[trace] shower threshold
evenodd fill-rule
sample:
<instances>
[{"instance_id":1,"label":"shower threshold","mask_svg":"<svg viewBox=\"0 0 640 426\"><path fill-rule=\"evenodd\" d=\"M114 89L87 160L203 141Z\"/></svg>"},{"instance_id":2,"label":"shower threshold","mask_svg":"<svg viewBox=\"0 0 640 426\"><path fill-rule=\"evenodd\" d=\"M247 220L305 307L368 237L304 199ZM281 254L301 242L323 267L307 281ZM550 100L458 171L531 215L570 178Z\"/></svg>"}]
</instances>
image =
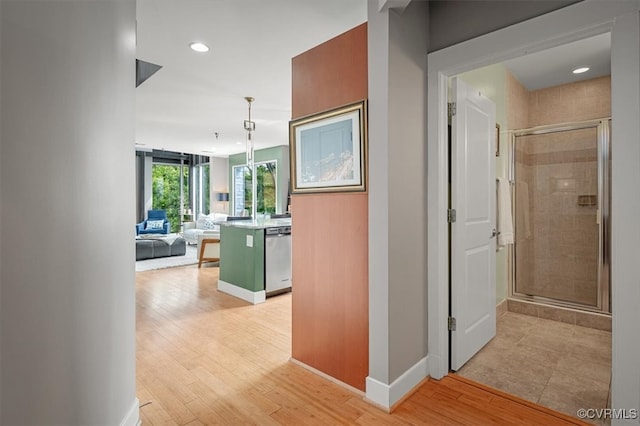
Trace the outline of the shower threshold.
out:
<instances>
[{"instance_id":1,"label":"shower threshold","mask_svg":"<svg viewBox=\"0 0 640 426\"><path fill-rule=\"evenodd\" d=\"M606 313L587 311L581 308L579 309L568 307L556 306L529 300L523 300L512 297L507 300L507 311L526 315L595 329L611 331L611 315Z\"/></svg>"}]
</instances>

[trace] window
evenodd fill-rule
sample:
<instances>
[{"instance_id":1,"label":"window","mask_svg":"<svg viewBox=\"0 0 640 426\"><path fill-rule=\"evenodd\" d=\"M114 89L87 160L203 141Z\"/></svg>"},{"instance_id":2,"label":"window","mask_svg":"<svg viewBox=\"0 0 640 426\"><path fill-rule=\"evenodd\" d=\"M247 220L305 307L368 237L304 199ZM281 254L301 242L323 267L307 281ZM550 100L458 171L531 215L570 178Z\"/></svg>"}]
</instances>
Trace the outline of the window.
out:
<instances>
[{"instance_id":1,"label":"window","mask_svg":"<svg viewBox=\"0 0 640 426\"><path fill-rule=\"evenodd\" d=\"M197 218L200 213L205 214L209 214L210 210L210 164L201 164L192 168L193 174L192 196L194 212L194 217Z\"/></svg>"},{"instance_id":2,"label":"window","mask_svg":"<svg viewBox=\"0 0 640 426\"><path fill-rule=\"evenodd\" d=\"M180 229L181 219L181 214L183 211L183 206L189 206L188 194L189 182L189 171L188 167L177 165L154 164L152 168L152 208L165 210L169 221L171 225L171 231L176 232Z\"/></svg>"},{"instance_id":3,"label":"window","mask_svg":"<svg viewBox=\"0 0 640 426\"><path fill-rule=\"evenodd\" d=\"M256 201L257 205L256 212L262 214L270 214L276 212L277 195L277 161L255 163L256 177ZM251 170L245 165L233 166L233 183L234 187L233 210L233 215L238 216L250 216L252 211L252 204L253 200L251 182Z\"/></svg>"},{"instance_id":4,"label":"window","mask_svg":"<svg viewBox=\"0 0 640 426\"><path fill-rule=\"evenodd\" d=\"M143 209L148 199L151 198L151 208L165 210L171 225L171 232L180 232L182 222L195 220L199 213L209 214L210 210L210 175L211 169L209 157L162 150L153 150L151 155L145 152L141 154L138 163L138 176L141 177L146 174L144 157L152 156L151 175L151 194L145 193L145 183L143 179L137 179L138 210ZM146 213L139 212L137 216L144 218Z\"/></svg>"}]
</instances>

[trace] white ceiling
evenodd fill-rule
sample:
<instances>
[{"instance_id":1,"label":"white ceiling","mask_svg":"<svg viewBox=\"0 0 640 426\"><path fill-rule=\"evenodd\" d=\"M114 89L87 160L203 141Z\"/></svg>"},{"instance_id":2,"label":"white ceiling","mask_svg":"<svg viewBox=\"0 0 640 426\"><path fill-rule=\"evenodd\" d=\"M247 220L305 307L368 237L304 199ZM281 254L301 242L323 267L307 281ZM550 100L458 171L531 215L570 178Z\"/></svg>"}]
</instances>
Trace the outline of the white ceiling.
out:
<instances>
[{"instance_id":1,"label":"white ceiling","mask_svg":"<svg viewBox=\"0 0 640 426\"><path fill-rule=\"evenodd\" d=\"M519 81L530 91L562 84L604 76L610 74L610 46L611 42L610 33L607 33L581 40L551 49L533 53L503 63ZM587 72L580 74L573 74L572 69L584 66L591 68Z\"/></svg>"},{"instance_id":2,"label":"white ceiling","mask_svg":"<svg viewBox=\"0 0 640 426\"><path fill-rule=\"evenodd\" d=\"M246 134L242 125L248 114L246 96L255 97L252 109L252 119L257 123L254 137L256 148L288 144L288 123L291 117L291 58L366 21L366 0L137 0L137 58L164 66L159 71L136 89L136 145L143 149L159 149L221 157L245 151ZM609 33L505 62L505 66L530 90L610 74ZM193 53L188 44L199 40L211 47L208 53ZM573 75L570 70L583 65L591 66L590 72Z\"/></svg>"},{"instance_id":3,"label":"white ceiling","mask_svg":"<svg viewBox=\"0 0 640 426\"><path fill-rule=\"evenodd\" d=\"M137 58L164 67L136 89L136 143L139 148L151 148L222 157L245 150L246 133L243 129L243 122L248 115L246 96L255 97L252 109L252 119L257 123L254 137L256 148L288 144L288 123L291 118L291 58L366 21L366 0L137 0ZM199 40L211 47L208 53L193 53L188 44Z\"/></svg>"}]
</instances>

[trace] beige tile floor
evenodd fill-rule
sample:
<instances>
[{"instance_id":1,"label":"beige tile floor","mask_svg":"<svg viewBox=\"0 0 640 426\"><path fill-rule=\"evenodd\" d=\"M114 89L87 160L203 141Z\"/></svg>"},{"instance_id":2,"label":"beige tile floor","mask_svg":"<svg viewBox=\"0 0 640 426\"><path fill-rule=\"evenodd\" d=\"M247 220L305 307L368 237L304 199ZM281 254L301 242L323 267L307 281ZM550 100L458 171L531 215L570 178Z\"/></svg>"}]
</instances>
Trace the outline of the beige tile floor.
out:
<instances>
[{"instance_id":1,"label":"beige tile floor","mask_svg":"<svg viewBox=\"0 0 640 426\"><path fill-rule=\"evenodd\" d=\"M579 408L608 408L611 374L611 332L603 331L510 312L506 312L497 319L497 336L457 372L462 376L561 412L574 416ZM595 424L609 424L594 420Z\"/></svg>"}]
</instances>

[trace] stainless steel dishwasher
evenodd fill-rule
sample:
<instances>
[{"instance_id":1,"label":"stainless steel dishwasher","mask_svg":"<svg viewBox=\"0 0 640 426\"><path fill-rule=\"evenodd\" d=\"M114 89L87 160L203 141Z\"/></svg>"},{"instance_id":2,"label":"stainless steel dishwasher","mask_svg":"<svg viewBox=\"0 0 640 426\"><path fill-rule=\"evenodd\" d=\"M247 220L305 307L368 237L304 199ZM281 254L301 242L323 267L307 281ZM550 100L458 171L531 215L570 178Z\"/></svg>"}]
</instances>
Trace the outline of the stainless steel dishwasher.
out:
<instances>
[{"instance_id":1,"label":"stainless steel dishwasher","mask_svg":"<svg viewBox=\"0 0 640 426\"><path fill-rule=\"evenodd\" d=\"M265 229L265 288L266 296L271 296L292 290L291 289L292 283L291 279L292 273L291 258L291 226L282 226L278 227L270 227Z\"/></svg>"}]
</instances>

